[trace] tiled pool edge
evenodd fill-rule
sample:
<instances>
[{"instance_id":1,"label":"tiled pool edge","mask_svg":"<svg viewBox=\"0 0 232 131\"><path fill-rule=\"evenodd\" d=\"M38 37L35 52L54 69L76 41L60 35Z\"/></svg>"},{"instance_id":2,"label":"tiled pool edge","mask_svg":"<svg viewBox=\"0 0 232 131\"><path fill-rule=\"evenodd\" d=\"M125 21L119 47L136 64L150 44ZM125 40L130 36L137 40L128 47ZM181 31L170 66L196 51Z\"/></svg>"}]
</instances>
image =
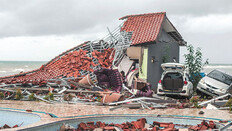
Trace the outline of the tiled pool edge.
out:
<instances>
[{"instance_id":1,"label":"tiled pool edge","mask_svg":"<svg viewBox=\"0 0 232 131\"><path fill-rule=\"evenodd\" d=\"M208 121L212 120L218 124L218 125L225 126L225 124L219 123L218 119L219 120L223 120L221 119L208 118L200 117L189 116L187 117L178 117L170 115L158 115L158 116L154 114L96 114L92 115L78 115L80 116L71 117L67 119L55 121L44 124L39 125L32 127L24 128L19 130L25 131L23 130L30 130L34 129L38 128L37 129L49 126L52 126L56 124L65 123L70 121L74 121L80 119L86 118L86 119L90 118L89 119L93 118L110 117L131 117L136 116L143 117L147 118L145 117L154 117L167 118L182 119L199 120L204 120Z\"/></svg>"},{"instance_id":2,"label":"tiled pool edge","mask_svg":"<svg viewBox=\"0 0 232 131\"><path fill-rule=\"evenodd\" d=\"M3 110L7 110L16 111L20 111L30 113L30 112L29 112L26 110L22 109L10 108L0 107L0 111L2 109ZM40 113L44 114L49 115L54 118L58 118L59 117L51 113L38 111L31 111L32 114L33 113Z\"/></svg>"},{"instance_id":3,"label":"tiled pool edge","mask_svg":"<svg viewBox=\"0 0 232 131\"><path fill-rule=\"evenodd\" d=\"M25 126L17 128L14 128L14 130L22 130L35 127L40 127L46 125L53 124L57 122L63 121L67 121L69 120L81 118L94 117L114 116L126 116L124 115L131 116L152 116L154 117L158 115L161 117L169 117L182 118L195 119L199 119L204 120L202 119L208 120L212 120L218 122L219 120L223 120L224 119L213 118L205 117L195 116L177 115L168 115L150 114L100 114L82 115L72 116L60 117L56 116L56 118L52 118L48 113L39 111L27 112L27 111L23 109L7 108L0 107L0 109L10 110L15 111L27 113L31 113L39 115L41 118L41 120L40 121L33 124L32 124Z\"/></svg>"}]
</instances>

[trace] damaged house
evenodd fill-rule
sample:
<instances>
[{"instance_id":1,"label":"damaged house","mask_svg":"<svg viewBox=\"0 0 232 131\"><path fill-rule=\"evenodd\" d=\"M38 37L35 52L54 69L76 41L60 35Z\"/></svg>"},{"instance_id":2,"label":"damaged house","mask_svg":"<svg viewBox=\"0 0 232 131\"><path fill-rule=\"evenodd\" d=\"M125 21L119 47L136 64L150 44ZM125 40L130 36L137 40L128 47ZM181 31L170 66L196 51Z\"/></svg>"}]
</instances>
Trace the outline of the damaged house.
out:
<instances>
[{"instance_id":1,"label":"damaged house","mask_svg":"<svg viewBox=\"0 0 232 131\"><path fill-rule=\"evenodd\" d=\"M132 40L131 46L127 50L127 55L133 60L137 61L139 68L139 77L150 83L152 85L153 89L157 88L157 84L160 79L162 72L161 64L168 62L179 62L180 46L185 46L186 43L180 34L167 17L165 12L158 13L154 13L135 15L130 15L120 18L120 20L125 20L125 21L121 30L128 32L132 32L131 42Z\"/></svg>"},{"instance_id":2,"label":"damaged house","mask_svg":"<svg viewBox=\"0 0 232 131\"><path fill-rule=\"evenodd\" d=\"M176 29L168 19L165 12L160 13L154 13L138 15L131 15L120 18L120 20L125 20L121 28L119 28L117 32L111 32L111 35L99 41L88 41L62 53L47 63L41 66L41 68L31 71L9 76L1 77L0 79L0 83L11 84L24 84L37 85L41 86L46 84L48 80L52 79L67 78L77 78L78 80L89 74L92 81L95 86L96 84L95 78L93 74L94 70L102 68L106 68L117 67L120 60L125 54L126 51L128 57L137 63L136 65L139 69L139 77L150 83L154 89L155 89L162 73L161 64L167 62L179 62L179 46L185 46L186 43Z\"/></svg>"}]
</instances>

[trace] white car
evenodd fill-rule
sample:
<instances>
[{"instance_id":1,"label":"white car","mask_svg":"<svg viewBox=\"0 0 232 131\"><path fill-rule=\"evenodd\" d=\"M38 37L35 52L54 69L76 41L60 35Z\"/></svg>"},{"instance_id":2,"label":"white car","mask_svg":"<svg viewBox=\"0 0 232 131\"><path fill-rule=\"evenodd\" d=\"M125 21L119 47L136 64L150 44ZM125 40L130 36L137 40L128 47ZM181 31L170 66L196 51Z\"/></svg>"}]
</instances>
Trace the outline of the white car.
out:
<instances>
[{"instance_id":1,"label":"white car","mask_svg":"<svg viewBox=\"0 0 232 131\"><path fill-rule=\"evenodd\" d=\"M232 75L229 75L229 74L222 71L216 69L216 70L211 71L210 73L201 79L197 86L197 89L202 92L209 95L214 96L219 96L227 93L228 91L229 93L229 89L232 83Z\"/></svg>"},{"instance_id":2,"label":"white car","mask_svg":"<svg viewBox=\"0 0 232 131\"><path fill-rule=\"evenodd\" d=\"M164 71L162 74L161 79L158 84L157 93L159 95L177 95L184 96L190 98L192 97L193 93L193 85L190 81L188 75L185 71L185 67L183 64L177 63L165 63L160 66L162 67Z\"/></svg>"}]
</instances>

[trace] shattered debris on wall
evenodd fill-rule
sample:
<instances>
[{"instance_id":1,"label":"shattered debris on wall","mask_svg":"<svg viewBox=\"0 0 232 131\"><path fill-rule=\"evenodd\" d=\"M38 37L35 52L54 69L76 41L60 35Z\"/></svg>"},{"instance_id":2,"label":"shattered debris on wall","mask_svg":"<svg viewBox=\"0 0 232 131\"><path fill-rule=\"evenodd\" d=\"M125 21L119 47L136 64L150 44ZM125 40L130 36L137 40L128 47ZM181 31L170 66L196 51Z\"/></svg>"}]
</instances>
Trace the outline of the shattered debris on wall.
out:
<instances>
[{"instance_id":1,"label":"shattered debris on wall","mask_svg":"<svg viewBox=\"0 0 232 131\"><path fill-rule=\"evenodd\" d=\"M127 56L131 59L135 59L139 60L141 57L142 52L142 48L140 47L132 47L134 46L127 48Z\"/></svg>"}]
</instances>

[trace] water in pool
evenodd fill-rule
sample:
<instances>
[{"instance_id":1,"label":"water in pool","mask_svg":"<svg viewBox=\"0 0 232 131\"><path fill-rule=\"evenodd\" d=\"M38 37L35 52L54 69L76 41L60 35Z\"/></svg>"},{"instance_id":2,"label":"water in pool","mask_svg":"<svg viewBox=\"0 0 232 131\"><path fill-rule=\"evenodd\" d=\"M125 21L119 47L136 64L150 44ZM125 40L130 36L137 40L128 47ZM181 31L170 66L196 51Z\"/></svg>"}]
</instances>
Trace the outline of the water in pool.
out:
<instances>
[{"instance_id":1,"label":"water in pool","mask_svg":"<svg viewBox=\"0 0 232 131\"><path fill-rule=\"evenodd\" d=\"M17 124L18 125L24 126L27 125L40 121L40 119L41 119L39 115L34 114L30 113L26 113L14 111L2 110L0 110L0 127L4 126L6 124L12 127L13 126Z\"/></svg>"}]
</instances>

